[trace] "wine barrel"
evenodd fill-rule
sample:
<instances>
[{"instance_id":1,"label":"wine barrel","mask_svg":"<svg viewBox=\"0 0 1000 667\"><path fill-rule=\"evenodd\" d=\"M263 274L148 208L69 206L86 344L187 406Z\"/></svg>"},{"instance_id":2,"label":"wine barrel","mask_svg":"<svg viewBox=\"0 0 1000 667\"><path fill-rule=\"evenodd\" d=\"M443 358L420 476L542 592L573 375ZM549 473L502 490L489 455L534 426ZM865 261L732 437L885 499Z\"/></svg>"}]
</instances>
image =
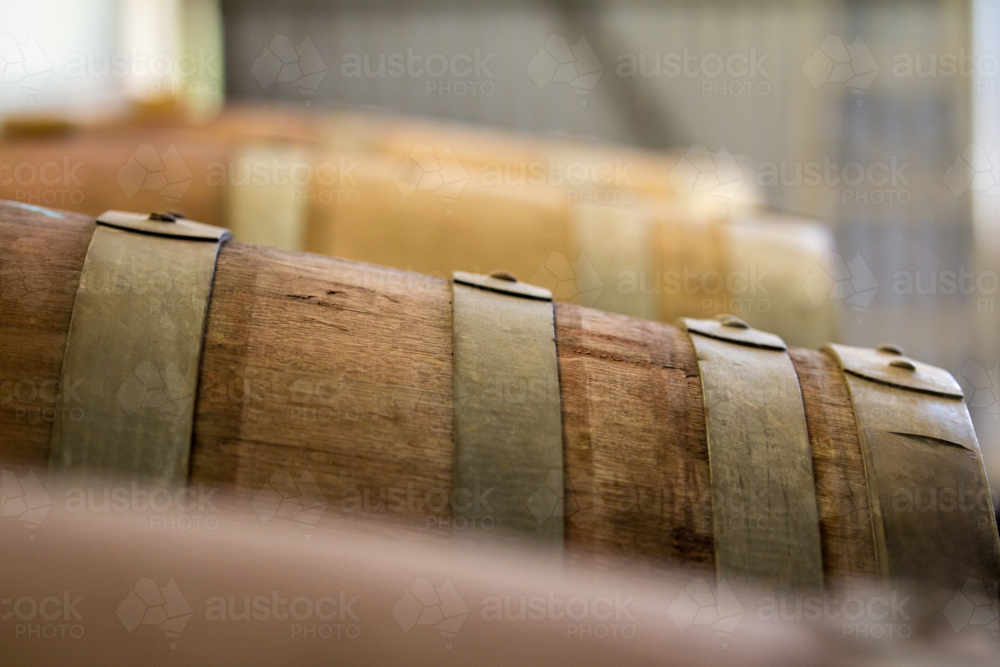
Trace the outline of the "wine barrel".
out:
<instances>
[{"instance_id":1,"label":"wine barrel","mask_svg":"<svg viewBox=\"0 0 1000 667\"><path fill-rule=\"evenodd\" d=\"M791 547L815 534L814 554L821 579L898 576L927 571L953 590L968 578L995 579L999 546L978 445L958 386L948 373L909 360L891 347L870 351L835 346L822 351L786 348L778 337L749 328L738 319L686 320L678 326L552 302L548 338L557 367L557 446L561 448L561 476L529 480L529 486L558 499L547 510L564 529L567 549L710 568L747 558L738 539L755 540L777 524L806 526L789 540ZM457 363L467 364L467 332L484 323L458 308L459 282L320 256L232 242L219 248L195 384L167 397L194 404L188 483L228 484L251 495L285 480L300 480L329 502L328 512L387 517L458 534L467 527L449 497L455 483L458 428L467 415L489 412L472 387L457 387ZM135 378L108 378L99 367L91 376L65 377L67 336L79 315L78 283L96 223L88 216L6 202L0 205L0 244L2 248L0 454L5 467L50 463L52 434L87 408L88 386L124 387ZM756 500L725 494L732 475L781 478L784 500L768 492ZM119 289L142 300L154 285L133 274L108 285L89 284L80 294ZM973 491L973 507L946 508L943 495L960 487ZM913 509L914 496L929 491L943 494L936 512ZM486 334L501 342L519 329L502 321ZM506 364L500 347L486 349L476 362ZM523 387L501 388L507 401L528 405ZM159 386L170 383L168 370L153 368ZM515 282L512 286L534 300L535 289ZM484 282L487 297L504 291ZM503 440L505 431L496 429L486 439ZM743 523L720 526L720 517Z\"/></svg>"},{"instance_id":2,"label":"wine barrel","mask_svg":"<svg viewBox=\"0 0 1000 667\"><path fill-rule=\"evenodd\" d=\"M790 344L814 348L839 337L835 300L828 299L837 269L828 265L835 246L829 231L814 222L759 211L750 178L741 180L739 193L719 199L695 190L680 197L671 176L683 159L679 154L502 133L398 118L367 118L348 113L322 114L264 107L235 107L207 124L125 122L66 131L47 137L22 129L19 136L5 136L0 147L4 155L0 197L98 215L107 209L148 210L172 208L231 229L236 239L289 249L304 250L442 276L457 270L483 272L501 268L554 290L557 300L668 322L682 316L707 317L732 311L753 325L779 334ZM436 164L444 171L445 188L430 187L434 175L422 175Z\"/></svg>"},{"instance_id":3,"label":"wine barrel","mask_svg":"<svg viewBox=\"0 0 1000 667\"><path fill-rule=\"evenodd\" d=\"M836 302L829 299L827 261L836 248L830 231L816 223L788 216L742 214L732 219L713 207L705 209L676 197L644 196L632 183L584 184L576 188L531 182L523 162L513 164L523 180L507 184L489 170L474 179L457 161L450 163L429 150L411 158L357 154L347 157L352 166L350 187L312 187L306 248L313 252L442 276L458 271L509 270L529 281L551 288L558 300L668 323L681 316L708 317L734 312L754 326L778 333L790 344L815 347L839 338ZM427 162L439 164L443 179L456 187L425 188ZM618 193L636 199L608 205ZM510 163L495 162L497 169L510 169Z\"/></svg>"}]
</instances>

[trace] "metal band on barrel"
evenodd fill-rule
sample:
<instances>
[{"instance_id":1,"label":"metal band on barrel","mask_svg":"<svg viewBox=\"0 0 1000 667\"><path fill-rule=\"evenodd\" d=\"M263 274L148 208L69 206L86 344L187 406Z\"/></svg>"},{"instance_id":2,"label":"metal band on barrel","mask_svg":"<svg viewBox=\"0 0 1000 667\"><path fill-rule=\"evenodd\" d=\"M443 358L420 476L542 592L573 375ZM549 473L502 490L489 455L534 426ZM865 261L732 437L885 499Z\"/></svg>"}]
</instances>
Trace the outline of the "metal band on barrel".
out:
<instances>
[{"instance_id":1,"label":"metal band on barrel","mask_svg":"<svg viewBox=\"0 0 1000 667\"><path fill-rule=\"evenodd\" d=\"M100 215L86 255L73 310L63 362L63 377L77 380L83 417L55 421L52 432L49 466L51 472L90 476L110 476L169 486L187 483L197 381L208 304L219 246L231 236L227 230L186 220L179 214L164 213L147 215L110 211Z\"/></svg>"},{"instance_id":2,"label":"metal band on barrel","mask_svg":"<svg viewBox=\"0 0 1000 667\"><path fill-rule=\"evenodd\" d=\"M456 504L456 514L474 522L488 520L493 523L488 535L500 537L511 536L555 549L563 548L564 487L561 404L554 332L552 297L550 291L515 281L512 276L497 277L455 272L453 276L455 478L455 491L486 499L485 503Z\"/></svg>"},{"instance_id":3,"label":"metal band on barrel","mask_svg":"<svg viewBox=\"0 0 1000 667\"><path fill-rule=\"evenodd\" d=\"M823 568L811 449L797 373L780 337L755 330L733 316L724 316L717 320L682 319L679 325L688 332L697 355L703 390L712 487L716 569L719 581L777 589L818 590L823 589Z\"/></svg>"},{"instance_id":4,"label":"metal band on barrel","mask_svg":"<svg viewBox=\"0 0 1000 667\"><path fill-rule=\"evenodd\" d=\"M908 359L896 346L881 346L875 350L831 344L824 348L836 358L844 373L851 396L862 448L879 572L884 580L902 581L956 591L971 578L994 583L1000 571L1000 545L982 457L961 387L947 371Z\"/></svg>"}]
</instances>

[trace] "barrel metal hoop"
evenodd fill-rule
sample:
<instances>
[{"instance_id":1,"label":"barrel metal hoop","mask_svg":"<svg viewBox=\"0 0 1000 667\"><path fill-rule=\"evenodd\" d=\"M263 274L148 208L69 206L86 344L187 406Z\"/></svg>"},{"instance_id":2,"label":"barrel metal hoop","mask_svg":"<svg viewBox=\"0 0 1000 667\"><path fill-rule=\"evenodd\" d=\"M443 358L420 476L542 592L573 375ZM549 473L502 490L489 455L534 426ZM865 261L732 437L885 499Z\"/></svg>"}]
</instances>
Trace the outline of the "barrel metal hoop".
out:
<instances>
[{"instance_id":1,"label":"barrel metal hoop","mask_svg":"<svg viewBox=\"0 0 1000 667\"><path fill-rule=\"evenodd\" d=\"M688 333L697 355L703 392L711 478L716 569L720 583L785 590L821 591L824 583L823 565L811 449L798 376L782 340L778 337L738 325L724 327L719 321L682 319L678 325ZM732 329L742 334L727 339L725 330Z\"/></svg>"},{"instance_id":2,"label":"barrel metal hoop","mask_svg":"<svg viewBox=\"0 0 1000 667\"><path fill-rule=\"evenodd\" d=\"M472 530L466 532L500 538L512 537L559 551L564 541L564 487L562 417L551 292L506 278L456 272L453 276L454 395L455 490L473 498L487 498L486 502L462 503L454 512L475 527L490 527L489 533Z\"/></svg>"},{"instance_id":3,"label":"barrel metal hoop","mask_svg":"<svg viewBox=\"0 0 1000 667\"><path fill-rule=\"evenodd\" d=\"M994 583L1000 570L1000 546L985 469L973 425L958 384L947 371L919 363L889 365L895 360L906 359L887 345L875 350L830 344L823 348L839 362L849 389L862 448L879 573L883 579L957 590L970 578Z\"/></svg>"},{"instance_id":4,"label":"barrel metal hoop","mask_svg":"<svg viewBox=\"0 0 1000 667\"><path fill-rule=\"evenodd\" d=\"M73 394L80 402L66 417L53 421L49 465L52 473L89 477L108 476L133 479L149 485L179 486L187 482L198 374L207 309L219 246L230 238L228 230L185 220L180 214L164 213L147 215L110 211L99 216L84 262L67 337L62 373L65 382L78 382Z\"/></svg>"}]
</instances>

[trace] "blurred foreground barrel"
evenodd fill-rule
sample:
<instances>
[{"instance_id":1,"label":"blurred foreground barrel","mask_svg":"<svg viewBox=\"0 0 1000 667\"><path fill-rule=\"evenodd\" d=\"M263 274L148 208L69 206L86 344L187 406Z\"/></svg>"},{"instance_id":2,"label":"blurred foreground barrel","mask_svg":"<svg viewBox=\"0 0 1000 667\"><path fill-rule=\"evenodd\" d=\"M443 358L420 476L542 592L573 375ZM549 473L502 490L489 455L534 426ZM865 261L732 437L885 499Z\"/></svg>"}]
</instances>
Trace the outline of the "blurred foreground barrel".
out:
<instances>
[{"instance_id":1,"label":"blurred foreground barrel","mask_svg":"<svg viewBox=\"0 0 1000 667\"><path fill-rule=\"evenodd\" d=\"M996 567L996 533L988 493L973 506L946 507L944 494L955 488L977 489L982 475L981 459L965 406L946 373L908 361L895 350L867 351L840 347L824 352L784 347L732 318L721 323L686 321L685 328L555 302L554 329L562 423L564 479L538 480L539 490L565 499L562 515L567 549L708 567L718 566L719 511L749 512L760 525L739 527L752 536L776 516L772 498L720 497L709 449L720 436L749 461L766 454L717 414L754 424L768 443L793 427L754 399L768 387L732 394L748 376L726 376L732 369L754 371L755 354L769 354L789 366L793 385L775 388L801 402L809 484L803 511L818 523L821 565L825 579L892 575L908 545L935 544L935 556L954 565L937 579L958 587L973 573ZM472 526L458 524L453 501L455 404L452 287L446 280L342 260L233 242L221 246L210 300L196 387L172 387L177 399L195 401L189 484L229 485L250 495L298 479L326 501L329 513L386 517L456 534ZM62 376L63 356L81 270L96 223L92 217L5 202L0 205L0 244L3 282L0 303L0 456L6 466L47 464L54 422L78 419L96 378ZM139 294L153 287L150 276L126 275L100 288ZM897 425L910 407L930 399L942 401L915 424ZM892 360L871 370L864 367L868 354ZM522 387L506 388L506 400L525 401ZM934 508L923 510L927 492L942 494ZM871 488L872 469L881 474L879 489ZM916 372L900 385L892 373ZM923 373L942 386L919 384ZM166 274L157 284L180 278ZM901 461L888 454L908 452Z\"/></svg>"}]
</instances>

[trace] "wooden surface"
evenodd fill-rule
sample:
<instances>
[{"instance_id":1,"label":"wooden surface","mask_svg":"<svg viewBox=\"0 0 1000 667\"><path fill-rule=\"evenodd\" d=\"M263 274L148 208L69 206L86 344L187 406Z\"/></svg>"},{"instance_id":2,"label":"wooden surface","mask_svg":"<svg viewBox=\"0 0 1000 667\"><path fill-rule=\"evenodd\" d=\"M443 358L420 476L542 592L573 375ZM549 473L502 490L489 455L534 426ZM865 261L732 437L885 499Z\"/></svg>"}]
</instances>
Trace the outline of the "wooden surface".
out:
<instances>
[{"instance_id":1,"label":"wooden surface","mask_svg":"<svg viewBox=\"0 0 1000 667\"><path fill-rule=\"evenodd\" d=\"M309 473L328 503L327 514L386 518L447 534L451 508L435 500L451 490L453 446L451 289L445 280L329 258L230 242L221 249L209 312L197 400L191 472L192 484L229 485L252 497L280 470L297 480ZM713 567L712 512L704 414L696 358L687 335L672 326L565 304L556 304L556 333L562 391L567 488L567 541L574 549L600 555L629 555L659 561ZM23 403L12 389L18 384L58 380L69 317L93 221L81 215L61 213L55 218L5 202L0 205L0 246L3 250L3 298L0 302L0 397L0 460L45 467L51 422L27 419L19 410L49 406L41 395ZM791 350L802 385L817 481L826 574L869 576L874 572L863 477L853 414L840 373L822 352ZM32 302L21 294L22 275L40 288L41 307L28 311ZM418 502L393 506L393 493L405 493Z\"/></svg>"}]
</instances>

